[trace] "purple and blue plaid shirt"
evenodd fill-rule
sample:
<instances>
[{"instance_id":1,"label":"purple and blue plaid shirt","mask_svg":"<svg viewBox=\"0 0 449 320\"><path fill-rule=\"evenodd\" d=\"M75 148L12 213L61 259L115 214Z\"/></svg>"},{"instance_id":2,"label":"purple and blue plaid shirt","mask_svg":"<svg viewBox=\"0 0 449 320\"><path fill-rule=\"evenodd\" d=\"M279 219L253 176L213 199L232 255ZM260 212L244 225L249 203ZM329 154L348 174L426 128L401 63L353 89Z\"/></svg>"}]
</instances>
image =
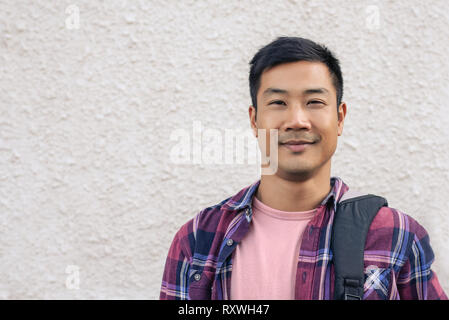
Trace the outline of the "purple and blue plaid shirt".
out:
<instances>
[{"instance_id":1,"label":"purple and blue plaid shirt","mask_svg":"<svg viewBox=\"0 0 449 320\"><path fill-rule=\"evenodd\" d=\"M205 299L224 300L230 299L233 254L237 245L244 240L245 235L251 226L252 210L252 199L260 183L260 180L218 204L204 209L180 228L171 244L165 266L160 295L160 299L201 300ZM370 226L365 245L364 261L365 275L364 294L363 299L372 300L405 299L447 299L435 273L431 269L434 256L426 230L416 221L408 215L390 207L382 207ZM319 206L318 214L309 222L305 230L298 255L298 265L295 282L295 299L308 300L333 299L334 277L330 239L334 215L338 201L349 188L339 177L331 177L332 190Z\"/></svg>"}]
</instances>

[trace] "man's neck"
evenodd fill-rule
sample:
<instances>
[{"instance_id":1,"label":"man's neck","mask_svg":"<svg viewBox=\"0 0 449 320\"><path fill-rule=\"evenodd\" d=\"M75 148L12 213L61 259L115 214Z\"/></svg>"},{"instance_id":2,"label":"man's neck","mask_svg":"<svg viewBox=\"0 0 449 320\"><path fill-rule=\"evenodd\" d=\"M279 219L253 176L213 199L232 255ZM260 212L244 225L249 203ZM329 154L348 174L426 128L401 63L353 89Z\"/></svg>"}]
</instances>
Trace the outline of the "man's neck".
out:
<instances>
[{"instance_id":1,"label":"man's neck","mask_svg":"<svg viewBox=\"0 0 449 320\"><path fill-rule=\"evenodd\" d=\"M308 211L317 208L326 196L328 195L332 188L330 181L330 171L325 174L320 174L306 180L296 181L282 178L277 175L262 175L260 184L256 193L256 197L265 204L270 207L278 210L291 212Z\"/></svg>"}]
</instances>

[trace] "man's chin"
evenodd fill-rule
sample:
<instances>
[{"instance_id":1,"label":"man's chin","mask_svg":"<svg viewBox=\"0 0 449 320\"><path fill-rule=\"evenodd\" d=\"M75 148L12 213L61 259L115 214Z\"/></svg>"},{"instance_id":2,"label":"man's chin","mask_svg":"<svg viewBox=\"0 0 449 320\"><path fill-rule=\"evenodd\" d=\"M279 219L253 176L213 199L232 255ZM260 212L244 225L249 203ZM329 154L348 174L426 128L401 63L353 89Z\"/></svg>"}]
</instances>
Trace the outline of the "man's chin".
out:
<instances>
[{"instance_id":1,"label":"man's chin","mask_svg":"<svg viewBox=\"0 0 449 320\"><path fill-rule=\"evenodd\" d=\"M279 165L277 171L277 175L284 179L289 180L296 180L300 179L301 180L309 178L313 176L313 171L311 168L297 167L286 167Z\"/></svg>"}]
</instances>

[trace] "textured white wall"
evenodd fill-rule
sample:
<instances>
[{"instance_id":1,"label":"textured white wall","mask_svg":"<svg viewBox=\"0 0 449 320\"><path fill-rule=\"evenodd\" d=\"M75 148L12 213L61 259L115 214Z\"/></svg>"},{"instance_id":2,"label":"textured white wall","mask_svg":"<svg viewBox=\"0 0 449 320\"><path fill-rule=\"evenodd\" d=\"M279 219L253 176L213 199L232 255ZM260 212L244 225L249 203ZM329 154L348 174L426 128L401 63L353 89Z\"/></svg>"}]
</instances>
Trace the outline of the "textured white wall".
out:
<instances>
[{"instance_id":1,"label":"textured white wall","mask_svg":"<svg viewBox=\"0 0 449 320\"><path fill-rule=\"evenodd\" d=\"M192 132L196 120L204 128L242 132L250 128L247 111L250 101L247 79L249 61L258 49L280 35L302 36L326 44L341 60L345 84L344 99L349 106L344 131L333 159L332 175L340 176L349 186L385 196L392 206L416 218L429 232L436 257L435 269L445 290L449 293L448 244L449 155L448 150L449 122L448 1L341 1L37 1L1 0L0 8L0 299L147 299L158 299L165 258L174 233L202 208L217 203L258 179L257 165L251 164L174 164L169 156L177 142L169 138L176 128Z\"/></svg>"}]
</instances>

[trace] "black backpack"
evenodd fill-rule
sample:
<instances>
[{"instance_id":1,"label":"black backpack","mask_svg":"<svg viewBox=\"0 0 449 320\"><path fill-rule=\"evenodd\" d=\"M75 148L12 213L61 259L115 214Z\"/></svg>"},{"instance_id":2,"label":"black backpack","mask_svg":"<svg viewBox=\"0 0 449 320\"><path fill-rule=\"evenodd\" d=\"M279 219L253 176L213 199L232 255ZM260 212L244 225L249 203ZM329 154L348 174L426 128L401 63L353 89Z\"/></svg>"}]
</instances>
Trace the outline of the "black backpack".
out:
<instances>
[{"instance_id":1,"label":"black backpack","mask_svg":"<svg viewBox=\"0 0 449 320\"><path fill-rule=\"evenodd\" d=\"M334 218L331 241L331 248L333 255L333 259L335 275L334 290L334 300L362 300L364 291L364 250L367 233L370 225L378 211L384 206L388 206L388 202L385 198L371 194L363 194L358 192L348 191L341 198L337 206L337 211Z\"/></svg>"}]
</instances>

